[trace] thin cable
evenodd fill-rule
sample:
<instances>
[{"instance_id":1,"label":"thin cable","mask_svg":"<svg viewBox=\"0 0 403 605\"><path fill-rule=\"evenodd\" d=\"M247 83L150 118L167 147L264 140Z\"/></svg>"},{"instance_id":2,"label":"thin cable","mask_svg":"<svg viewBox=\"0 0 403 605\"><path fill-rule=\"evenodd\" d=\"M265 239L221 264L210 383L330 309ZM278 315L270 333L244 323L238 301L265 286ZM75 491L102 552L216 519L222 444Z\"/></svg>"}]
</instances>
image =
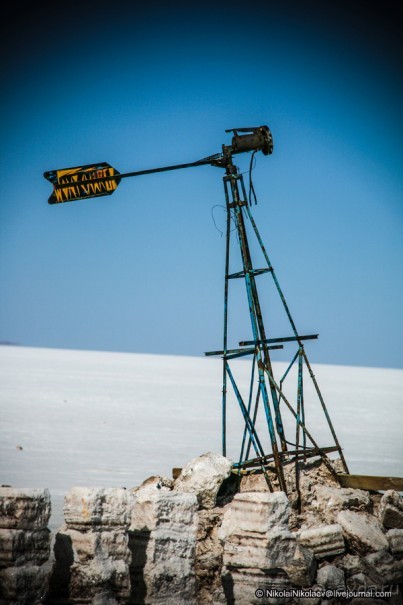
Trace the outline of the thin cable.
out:
<instances>
[{"instance_id":1,"label":"thin cable","mask_svg":"<svg viewBox=\"0 0 403 605\"><path fill-rule=\"evenodd\" d=\"M211 210L211 214L214 225L217 231L219 231L219 232L221 236L222 237L224 233L221 229L219 229L216 223L214 215L214 209L218 207L226 209L221 205L216 205L212 206Z\"/></svg>"},{"instance_id":2,"label":"thin cable","mask_svg":"<svg viewBox=\"0 0 403 605\"><path fill-rule=\"evenodd\" d=\"M249 206L253 205L251 199L253 194L255 205L257 205L257 198L254 187L252 177L252 171L255 165L254 160L255 162L255 158L256 150L252 152L249 169Z\"/></svg>"},{"instance_id":3,"label":"thin cable","mask_svg":"<svg viewBox=\"0 0 403 605\"><path fill-rule=\"evenodd\" d=\"M211 207L211 214L215 228L219 231L221 238L224 234L224 230L223 232L217 225L214 215L214 209L218 207L218 208L222 208L225 212L227 210L226 209L224 205L217 204ZM235 221L231 211L230 216L231 220L235 225ZM232 232L236 229L236 225L229 231Z\"/></svg>"}]
</instances>

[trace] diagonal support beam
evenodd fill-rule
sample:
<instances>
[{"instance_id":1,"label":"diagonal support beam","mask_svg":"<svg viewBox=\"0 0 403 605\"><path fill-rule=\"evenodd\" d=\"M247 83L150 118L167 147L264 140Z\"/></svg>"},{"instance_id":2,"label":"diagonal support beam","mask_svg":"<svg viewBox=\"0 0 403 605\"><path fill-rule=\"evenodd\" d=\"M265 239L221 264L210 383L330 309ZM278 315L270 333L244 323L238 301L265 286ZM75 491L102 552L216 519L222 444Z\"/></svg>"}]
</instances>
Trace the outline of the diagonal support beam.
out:
<instances>
[{"instance_id":1,"label":"diagonal support beam","mask_svg":"<svg viewBox=\"0 0 403 605\"><path fill-rule=\"evenodd\" d=\"M273 386L278 392L284 402L293 415L297 422L300 426L303 431L311 442L315 448L317 448L322 459L324 463L333 476L337 479L337 474L330 462L328 458L324 455L321 449L314 439L289 402L285 395L281 392L279 387L274 380L271 374L263 364L261 364L262 368L266 373L270 381Z\"/></svg>"}]
</instances>

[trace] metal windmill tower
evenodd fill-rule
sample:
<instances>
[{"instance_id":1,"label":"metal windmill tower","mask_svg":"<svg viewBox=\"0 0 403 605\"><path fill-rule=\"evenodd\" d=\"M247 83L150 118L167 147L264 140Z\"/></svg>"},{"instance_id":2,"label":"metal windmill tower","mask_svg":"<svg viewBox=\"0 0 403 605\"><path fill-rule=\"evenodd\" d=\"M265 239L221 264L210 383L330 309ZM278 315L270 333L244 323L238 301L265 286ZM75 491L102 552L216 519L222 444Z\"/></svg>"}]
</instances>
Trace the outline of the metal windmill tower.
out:
<instances>
[{"instance_id":1,"label":"metal windmill tower","mask_svg":"<svg viewBox=\"0 0 403 605\"><path fill-rule=\"evenodd\" d=\"M222 145L221 152L194 162L122 174L106 163L95 164L45 172L43 176L53 184L53 192L49 199L49 204L54 204L112 194L123 178L206 165L222 168L225 172L223 178L226 208L226 229L223 349L205 354L221 356L223 361L222 386L222 453L226 456L227 446L227 416L228 392L232 390L239 405L244 424L239 460L234 466L239 472L258 468L263 472L270 490L274 489L268 470L274 472L281 490L286 492L287 488L284 474L284 465L292 460L295 464L297 490L299 483L298 461L320 456L331 473L338 476L328 453L337 452L342 462L345 473L349 473L346 462L318 384L311 368L304 346L304 341L316 339L318 335L301 335L298 331L251 212L243 177L233 161L235 155L246 152L271 154L273 150L272 136L267 126L226 130L232 133L231 145ZM234 280L244 281L251 328L251 339L240 341L237 349L228 348L229 336L229 324L228 320L230 283ZM291 334L281 337L268 337L258 285L258 277L265 274L272 279L290 327ZM313 384L316 395L332 435L333 443L321 447L306 426L304 390L304 369ZM284 347L284 342L297 344L297 349L284 374L279 380L274 377L270 351ZM235 379L231 360L251 356L251 376L249 390L243 394ZM284 394L283 384L295 363L297 367L297 396L294 406ZM258 434L257 422L259 405L262 409L269 438L269 450L263 447L262 431ZM250 244L251 238L255 239L265 261L263 267L254 267ZM283 418L285 412L292 417L294 425L292 441L287 438ZM238 249L239 270L230 274L230 260L234 250Z\"/></svg>"}]
</instances>

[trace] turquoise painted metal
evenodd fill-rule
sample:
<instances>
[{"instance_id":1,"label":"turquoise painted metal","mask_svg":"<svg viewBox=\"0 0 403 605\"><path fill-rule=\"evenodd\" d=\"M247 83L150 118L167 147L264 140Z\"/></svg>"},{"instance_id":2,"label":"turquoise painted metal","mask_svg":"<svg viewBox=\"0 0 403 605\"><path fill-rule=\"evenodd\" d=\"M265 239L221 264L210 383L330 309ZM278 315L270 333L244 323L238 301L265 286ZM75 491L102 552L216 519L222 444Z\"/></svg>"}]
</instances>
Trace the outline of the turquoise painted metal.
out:
<instances>
[{"instance_id":1,"label":"turquoise painted metal","mask_svg":"<svg viewBox=\"0 0 403 605\"><path fill-rule=\"evenodd\" d=\"M222 453L227 456L227 426L228 386L231 385L245 422L241 442L241 448L238 461L234 466L239 470L262 467L267 469L268 462L272 459L279 488L287 493L287 488L284 476L284 465L291 461L295 462L295 477L297 492L299 492L299 460L314 456L321 456L332 475L336 474L328 454L337 451L348 474L348 468L324 401L306 356L303 341L318 339L318 334L300 335L251 212L248 201L243 176L233 162L229 153L224 166L227 174L223 177L227 214L224 297L223 350L210 352L205 355L220 355L223 360L222 417ZM268 338L262 312L256 277L265 274L271 275L293 335L276 338ZM229 282L236 279L244 280L253 339L240 341L237 349L228 349L229 333ZM303 372L306 364L334 440L335 446L320 447L306 427ZM280 381L279 387L274 378L270 351L295 342L298 348ZM228 363L236 358L252 355L250 384L247 394L243 397ZM296 411L284 393L284 383L294 364L298 359ZM258 407L261 400L263 408L270 444L271 453L267 454L261 449L262 441L257 434ZM249 242L250 236L255 237L268 267L257 268L253 266ZM283 418L283 408L292 414L295 424L295 444L286 439ZM232 243L235 239L241 270L230 272ZM232 234L230 224L235 225L236 238ZM257 458L249 459L251 447ZM246 224L252 225L251 234L247 233ZM270 477L265 477L271 489ZM307 446L307 438L312 445Z\"/></svg>"}]
</instances>

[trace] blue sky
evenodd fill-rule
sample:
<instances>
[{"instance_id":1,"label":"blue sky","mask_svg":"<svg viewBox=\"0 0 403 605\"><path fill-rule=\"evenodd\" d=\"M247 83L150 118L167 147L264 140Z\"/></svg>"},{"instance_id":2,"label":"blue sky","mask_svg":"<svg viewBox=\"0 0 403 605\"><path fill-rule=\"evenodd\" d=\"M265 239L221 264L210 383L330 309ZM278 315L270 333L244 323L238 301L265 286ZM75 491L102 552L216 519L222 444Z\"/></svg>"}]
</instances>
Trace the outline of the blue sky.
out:
<instances>
[{"instance_id":1,"label":"blue sky","mask_svg":"<svg viewBox=\"0 0 403 605\"><path fill-rule=\"evenodd\" d=\"M139 10L135 3L26 3L9 9L2 43L7 60L3 74L1 155L3 172L0 205L0 340L32 346L194 355L222 347L224 240L216 226L224 227L222 172L210 166L123 180L113 196L55 206L46 204L52 188L41 175L48 170L105 161L124 172L192 161L220 151L222 143L231 142L224 129L268 124L274 136L273 156L258 155L253 178L259 202L252 210L300 333L320 332L320 338L308 348L313 362L402 368L402 225L402 106L401 46L396 2L386 2L380 7L345 2L223 3L149 3ZM260 282L268 335L281 336L290 333L268 280ZM241 284L231 292L231 344L251 337ZM248 169L249 155L236 158L242 172ZM289 350L273 354L273 359L287 359Z\"/></svg>"}]
</instances>

